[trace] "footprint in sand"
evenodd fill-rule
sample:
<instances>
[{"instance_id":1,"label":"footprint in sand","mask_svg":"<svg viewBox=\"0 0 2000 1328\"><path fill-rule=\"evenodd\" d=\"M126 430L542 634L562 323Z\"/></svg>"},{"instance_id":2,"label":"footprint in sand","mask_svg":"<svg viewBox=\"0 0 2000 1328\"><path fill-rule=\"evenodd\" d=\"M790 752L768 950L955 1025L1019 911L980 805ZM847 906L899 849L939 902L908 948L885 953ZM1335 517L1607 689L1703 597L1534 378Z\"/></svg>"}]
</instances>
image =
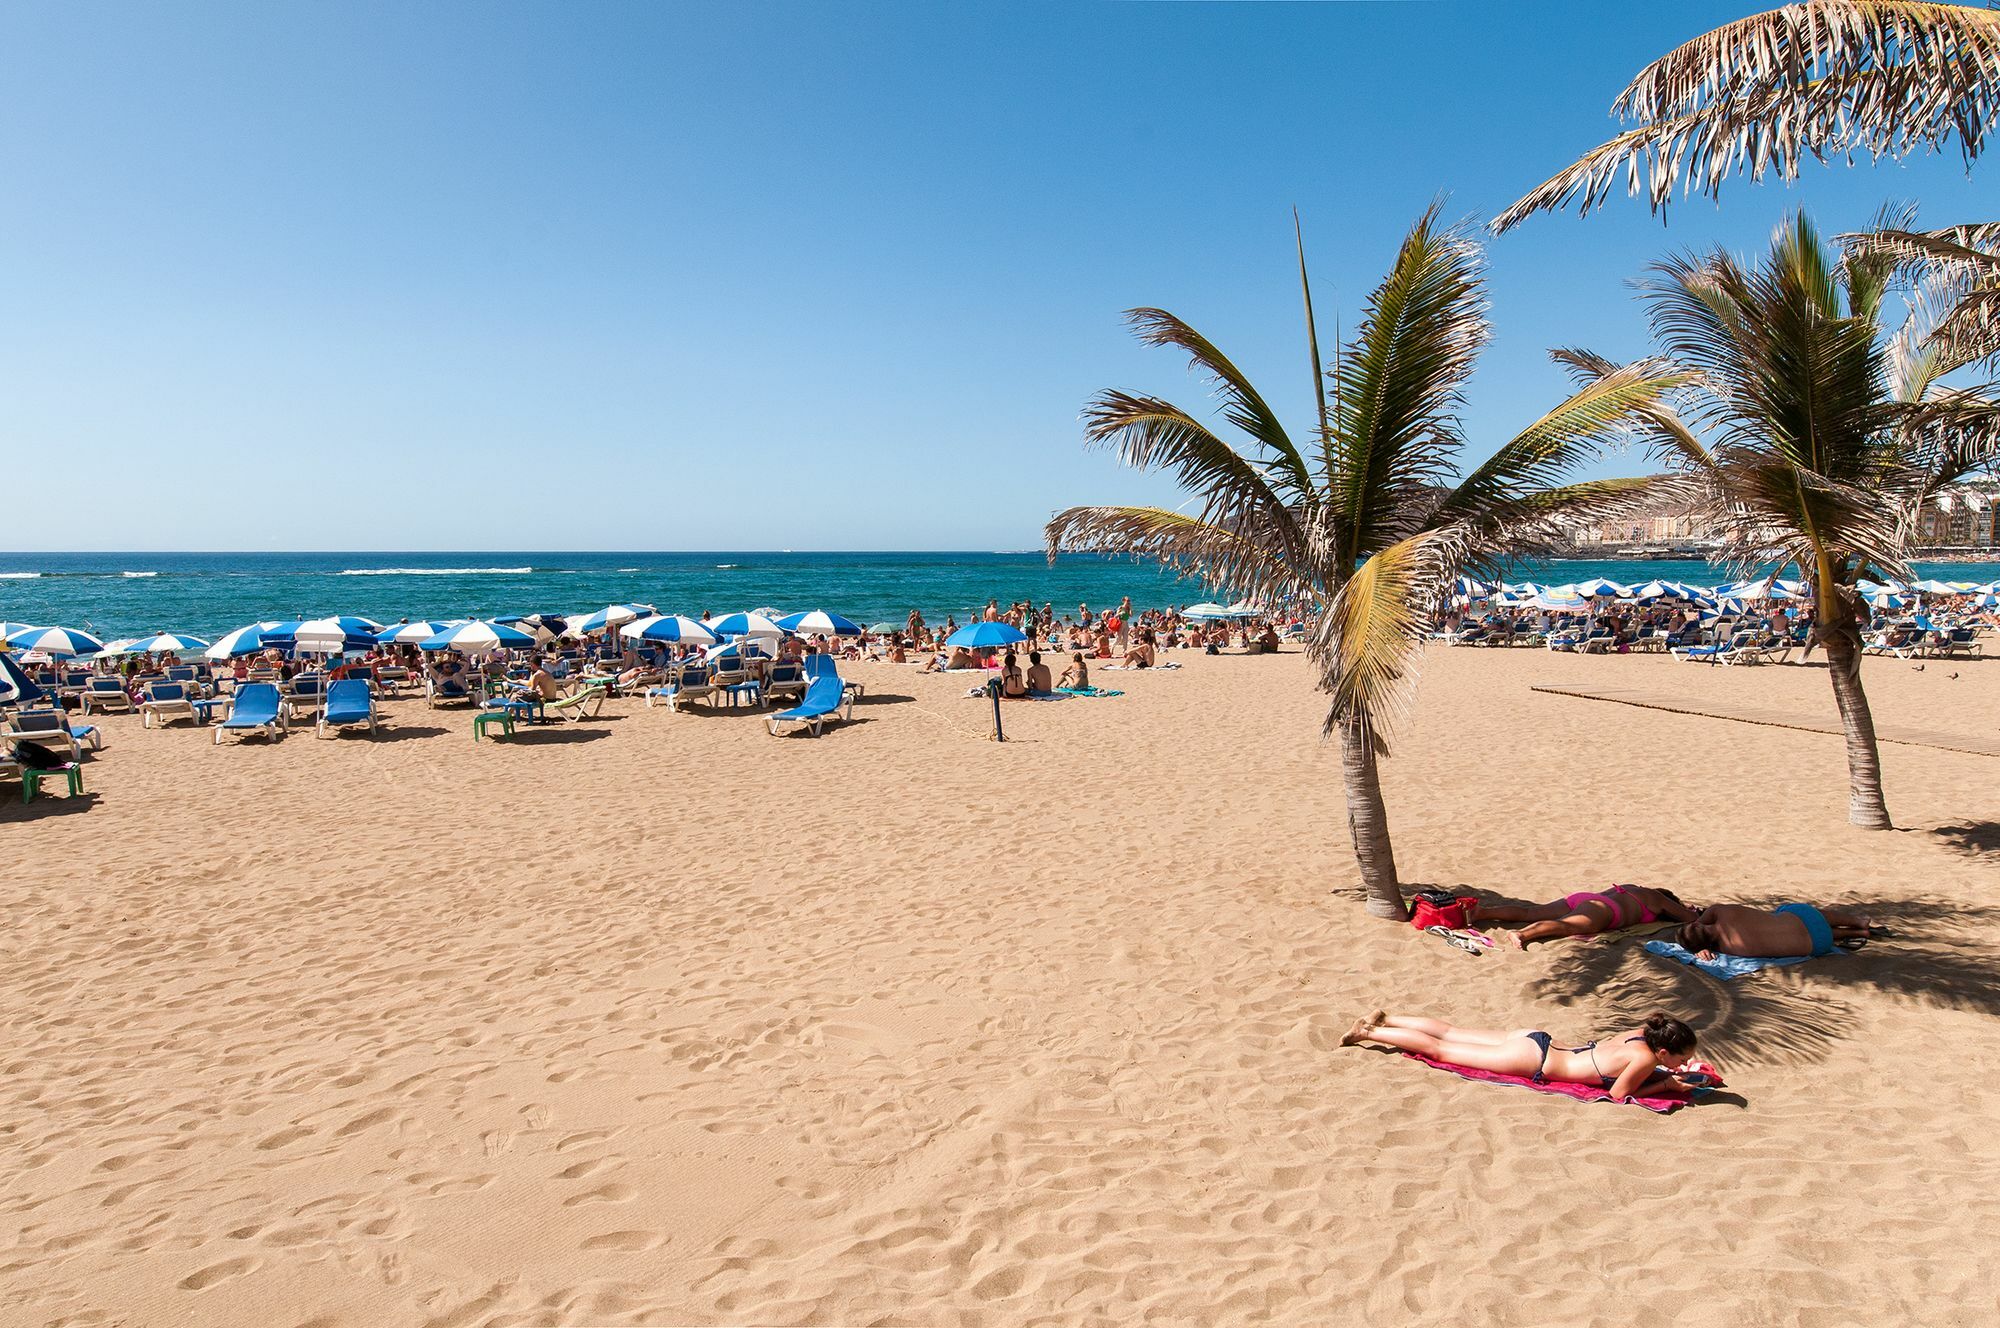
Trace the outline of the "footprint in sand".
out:
<instances>
[{"instance_id":1,"label":"footprint in sand","mask_svg":"<svg viewBox=\"0 0 2000 1328\"><path fill-rule=\"evenodd\" d=\"M347 1137L383 1123L393 1118L397 1114L393 1108L384 1107L372 1110L354 1118L334 1131L337 1137Z\"/></svg>"},{"instance_id":2,"label":"footprint in sand","mask_svg":"<svg viewBox=\"0 0 2000 1328\"><path fill-rule=\"evenodd\" d=\"M601 1203L624 1202L635 1197L636 1191L628 1186L614 1183L601 1186L595 1189L575 1195L564 1201L564 1207L573 1207L588 1203Z\"/></svg>"},{"instance_id":3,"label":"footprint in sand","mask_svg":"<svg viewBox=\"0 0 2000 1328\"><path fill-rule=\"evenodd\" d=\"M625 1252L637 1252L655 1249L665 1243L665 1237L656 1232L644 1230L626 1230L610 1232L587 1238L579 1244L582 1250L613 1250Z\"/></svg>"},{"instance_id":4,"label":"footprint in sand","mask_svg":"<svg viewBox=\"0 0 2000 1328\"><path fill-rule=\"evenodd\" d=\"M553 1112L549 1107L539 1104L530 1104L523 1107L520 1112L530 1128L538 1130L548 1127L553 1117Z\"/></svg>"},{"instance_id":5,"label":"footprint in sand","mask_svg":"<svg viewBox=\"0 0 2000 1328\"><path fill-rule=\"evenodd\" d=\"M580 1180L616 1166L621 1159L609 1157L592 1159L577 1163L557 1173L557 1178L567 1180Z\"/></svg>"},{"instance_id":6,"label":"footprint in sand","mask_svg":"<svg viewBox=\"0 0 2000 1328\"><path fill-rule=\"evenodd\" d=\"M247 1257L240 1257L223 1261L200 1270L182 1279L178 1285L185 1290L198 1292L216 1284L252 1271L260 1266L260 1260Z\"/></svg>"},{"instance_id":7,"label":"footprint in sand","mask_svg":"<svg viewBox=\"0 0 2000 1328\"><path fill-rule=\"evenodd\" d=\"M562 1152L595 1143L603 1142L611 1137L611 1132L607 1130L586 1130L564 1136L554 1146L555 1151Z\"/></svg>"},{"instance_id":8,"label":"footprint in sand","mask_svg":"<svg viewBox=\"0 0 2000 1328\"><path fill-rule=\"evenodd\" d=\"M510 1131L486 1131L481 1136L484 1152L487 1157L496 1157L511 1150L515 1136Z\"/></svg>"}]
</instances>

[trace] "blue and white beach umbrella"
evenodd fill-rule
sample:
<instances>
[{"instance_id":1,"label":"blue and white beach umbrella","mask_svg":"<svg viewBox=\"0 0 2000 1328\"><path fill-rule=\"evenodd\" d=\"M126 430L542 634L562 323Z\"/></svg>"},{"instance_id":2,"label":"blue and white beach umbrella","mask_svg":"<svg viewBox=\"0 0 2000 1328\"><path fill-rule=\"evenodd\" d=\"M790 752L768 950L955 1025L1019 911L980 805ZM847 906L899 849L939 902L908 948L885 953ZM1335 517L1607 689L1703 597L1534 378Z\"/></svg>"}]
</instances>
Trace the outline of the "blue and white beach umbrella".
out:
<instances>
[{"instance_id":1,"label":"blue and white beach umbrella","mask_svg":"<svg viewBox=\"0 0 2000 1328\"><path fill-rule=\"evenodd\" d=\"M708 624L677 615L650 617L626 624L620 631L621 636L653 642L664 642L706 646L715 644L718 638Z\"/></svg>"},{"instance_id":2,"label":"blue and white beach umbrella","mask_svg":"<svg viewBox=\"0 0 2000 1328\"><path fill-rule=\"evenodd\" d=\"M1863 593L1863 597L1875 610L1898 610L1907 606L1910 600L1886 587L1882 587Z\"/></svg>"},{"instance_id":3,"label":"blue and white beach umbrella","mask_svg":"<svg viewBox=\"0 0 2000 1328\"><path fill-rule=\"evenodd\" d=\"M746 637L783 638L787 631L771 619L755 612L730 614L707 623L708 630L719 638Z\"/></svg>"},{"instance_id":4,"label":"blue and white beach umbrella","mask_svg":"<svg viewBox=\"0 0 2000 1328\"><path fill-rule=\"evenodd\" d=\"M1972 606L1981 609L1989 609L2000 608L2000 593L1986 592L1975 595L1971 601Z\"/></svg>"},{"instance_id":5,"label":"blue and white beach umbrella","mask_svg":"<svg viewBox=\"0 0 2000 1328\"><path fill-rule=\"evenodd\" d=\"M265 631L277 628L280 624L276 621L268 621L248 625L231 632L215 641L204 653L205 657L214 660L223 660L256 653L263 648L263 635Z\"/></svg>"},{"instance_id":6,"label":"blue and white beach umbrella","mask_svg":"<svg viewBox=\"0 0 2000 1328\"><path fill-rule=\"evenodd\" d=\"M845 617L825 611L808 611L789 615L775 619L777 625L787 631L799 635L844 636L858 636L864 632L861 626Z\"/></svg>"},{"instance_id":7,"label":"blue and white beach umbrella","mask_svg":"<svg viewBox=\"0 0 2000 1328\"><path fill-rule=\"evenodd\" d=\"M0 652L0 706L22 705L40 699L44 694L43 689L29 678L16 662L4 652Z\"/></svg>"},{"instance_id":8,"label":"blue and white beach umbrella","mask_svg":"<svg viewBox=\"0 0 2000 1328\"><path fill-rule=\"evenodd\" d=\"M135 639L122 644L122 653L141 654L171 653L180 654L205 650L211 645L208 641L192 636L173 633L161 633L153 636Z\"/></svg>"},{"instance_id":9,"label":"blue and white beach umbrella","mask_svg":"<svg viewBox=\"0 0 2000 1328\"><path fill-rule=\"evenodd\" d=\"M104 650L104 643L89 633L79 629L56 627L38 627L16 632L7 637L8 644L14 648L25 651L38 650L49 656L77 656L98 654Z\"/></svg>"},{"instance_id":10,"label":"blue and white beach umbrella","mask_svg":"<svg viewBox=\"0 0 2000 1328\"><path fill-rule=\"evenodd\" d=\"M421 648L426 651L455 650L469 654L478 654L501 648L525 648L535 645L534 637L515 628L492 622L474 621L449 628L421 642Z\"/></svg>"},{"instance_id":11,"label":"blue and white beach umbrella","mask_svg":"<svg viewBox=\"0 0 2000 1328\"><path fill-rule=\"evenodd\" d=\"M1454 598L1466 601L1475 601L1490 598L1495 592L1496 586L1465 576L1460 576L1455 580L1452 592Z\"/></svg>"},{"instance_id":12,"label":"blue and white beach umbrella","mask_svg":"<svg viewBox=\"0 0 2000 1328\"><path fill-rule=\"evenodd\" d=\"M419 643L458 624L450 621L420 621L390 625L375 634L375 641L387 644Z\"/></svg>"},{"instance_id":13,"label":"blue and white beach umbrella","mask_svg":"<svg viewBox=\"0 0 2000 1328\"><path fill-rule=\"evenodd\" d=\"M1190 620L1198 621L1225 618L1229 617L1229 610L1220 604L1209 602L1204 602L1189 606L1183 610L1181 616Z\"/></svg>"},{"instance_id":14,"label":"blue and white beach umbrella","mask_svg":"<svg viewBox=\"0 0 2000 1328\"><path fill-rule=\"evenodd\" d=\"M1596 578L1579 583L1569 588L1574 594L1588 598L1614 598L1624 596L1629 592L1627 587L1603 578Z\"/></svg>"},{"instance_id":15,"label":"blue and white beach umbrella","mask_svg":"<svg viewBox=\"0 0 2000 1328\"><path fill-rule=\"evenodd\" d=\"M951 647L976 648L988 648L1014 644L1027 640L1026 635L1018 629L1004 622L987 622L981 621L961 628L947 637L945 644Z\"/></svg>"},{"instance_id":16,"label":"blue and white beach umbrella","mask_svg":"<svg viewBox=\"0 0 2000 1328\"><path fill-rule=\"evenodd\" d=\"M569 634L586 635L614 628L654 613L654 606L638 604L609 605L604 609L568 624Z\"/></svg>"},{"instance_id":17,"label":"blue and white beach umbrella","mask_svg":"<svg viewBox=\"0 0 2000 1328\"><path fill-rule=\"evenodd\" d=\"M0 647L4 647L6 643L14 634L31 630L34 625L22 622L0 621Z\"/></svg>"}]
</instances>

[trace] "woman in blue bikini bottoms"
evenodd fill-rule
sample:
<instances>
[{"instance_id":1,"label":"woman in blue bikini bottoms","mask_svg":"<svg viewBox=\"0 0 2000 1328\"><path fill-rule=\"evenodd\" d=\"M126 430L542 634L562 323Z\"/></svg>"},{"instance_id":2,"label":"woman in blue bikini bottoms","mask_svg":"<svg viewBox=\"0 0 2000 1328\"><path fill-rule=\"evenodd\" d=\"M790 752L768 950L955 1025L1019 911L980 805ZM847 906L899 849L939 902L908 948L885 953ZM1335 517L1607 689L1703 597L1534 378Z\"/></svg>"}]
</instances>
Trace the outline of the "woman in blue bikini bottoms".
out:
<instances>
[{"instance_id":1,"label":"woman in blue bikini bottoms","mask_svg":"<svg viewBox=\"0 0 2000 1328\"><path fill-rule=\"evenodd\" d=\"M1372 1042L1415 1053L1449 1065L1528 1077L1534 1081L1590 1084L1606 1090L1614 1101L1622 1102L1644 1091L1645 1096L1676 1096L1689 1090L1674 1074L1690 1057L1696 1045L1696 1034L1686 1023L1658 1011L1648 1016L1642 1027L1571 1048L1554 1047L1551 1035L1541 1030L1502 1031L1460 1028L1436 1019L1378 1012L1357 1022L1341 1040L1341 1046Z\"/></svg>"}]
</instances>

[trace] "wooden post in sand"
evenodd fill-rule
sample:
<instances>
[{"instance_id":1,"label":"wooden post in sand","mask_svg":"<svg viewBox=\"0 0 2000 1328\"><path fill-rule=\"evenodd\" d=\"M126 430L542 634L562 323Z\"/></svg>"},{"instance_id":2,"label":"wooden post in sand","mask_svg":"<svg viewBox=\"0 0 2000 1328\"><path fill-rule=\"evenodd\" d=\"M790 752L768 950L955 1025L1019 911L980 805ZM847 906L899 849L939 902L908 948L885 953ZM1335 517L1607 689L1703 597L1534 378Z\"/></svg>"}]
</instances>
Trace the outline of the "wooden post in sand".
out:
<instances>
[{"instance_id":1,"label":"wooden post in sand","mask_svg":"<svg viewBox=\"0 0 2000 1328\"><path fill-rule=\"evenodd\" d=\"M1005 741L1001 715L1002 684L999 678L989 680L987 686L993 707L993 741Z\"/></svg>"}]
</instances>

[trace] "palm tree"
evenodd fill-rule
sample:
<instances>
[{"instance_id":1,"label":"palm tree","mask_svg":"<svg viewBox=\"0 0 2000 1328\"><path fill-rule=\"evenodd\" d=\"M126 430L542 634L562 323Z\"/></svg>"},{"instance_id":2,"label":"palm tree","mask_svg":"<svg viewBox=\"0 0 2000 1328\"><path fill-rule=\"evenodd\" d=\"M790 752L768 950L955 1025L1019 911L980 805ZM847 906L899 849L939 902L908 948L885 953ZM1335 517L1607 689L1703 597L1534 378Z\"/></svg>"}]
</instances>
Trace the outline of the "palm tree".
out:
<instances>
[{"instance_id":1,"label":"palm tree","mask_svg":"<svg viewBox=\"0 0 2000 1328\"><path fill-rule=\"evenodd\" d=\"M1588 382L1454 484L1462 389L1489 334L1478 244L1462 228L1441 225L1435 204L1408 233L1388 274L1373 292L1355 336L1328 366L1321 363L1301 240L1299 261L1318 419L1297 441L1238 367L1184 321L1160 309L1133 309L1127 318L1141 341L1182 350L1218 391L1223 417L1246 443L1239 451L1189 411L1154 397L1107 390L1084 411L1088 441L1113 447L1129 465L1171 473L1189 492L1198 512L1119 506L1073 507L1054 516L1045 530L1051 560L1064 550L1127 554L1155 560L1266 602L1293 598L1318 616L1308 649L1330 703L1323 732L1340 743L1350 831L1371 915L1406 917L1378 774L1388 731L1407 701L1423 631L1451 578L1548 543L1571 521L1604 514L1649 492L1652 480L1610 479L1551 486L1634 422L1678 380L1655 364L1599 366Z\"/></svg>"},{"instance_id":2,"label":"palm tree","mask_svg":"<svg viewBox=\"0 0 2000 1328\"><path fill-rule=\"evenodd\" d=\"M1503 232L1535 212L1557 210L1573 202L1584 212L1603 203L1622 175L1631 194L1646 193L1654 212L1662 211L1678 191L1716 196L1731 174L1794 180L1805 158L1895 158L1956 143L1968 164L1980 154L2000 113L2000 11L1919 0L1806 0L1729 23L1693 39L1641 71L1612 104L1613 117L1633 124L1525 196L1497 218L1493 229Z\"/></svg>"},{"instance_id":3,"label":"palm tree","mask_svg":"<svg viewBox=\"0 0 2000 1328\"><path fill-rule=\"evenodd\" d=\"M1855 582L1864 577L1905 576L1912 513L1932 492L1992 458L2000 408L1980 393L1946 388L1941 378L1961 363L1920 306L1899 329L1885 329L1883 314L1897 260L1885 247L1857 242L1842 256L1825 246L1802 213L1777 228L1768 256L1752 271L1724 251L1663 260L1641 288L1655 339L1665 358L1687 376L1691 401L1681 418L1656 409L1650 424L1677 439L1676 453L1702 481L1729 559L1744 568L1774 560L1796 564L1809 583L1846 741L1850 780L1849 820L1864 828L1889 829L1872 716L1860 673L1862 604Z\"/></svg>"}]
</instances>

